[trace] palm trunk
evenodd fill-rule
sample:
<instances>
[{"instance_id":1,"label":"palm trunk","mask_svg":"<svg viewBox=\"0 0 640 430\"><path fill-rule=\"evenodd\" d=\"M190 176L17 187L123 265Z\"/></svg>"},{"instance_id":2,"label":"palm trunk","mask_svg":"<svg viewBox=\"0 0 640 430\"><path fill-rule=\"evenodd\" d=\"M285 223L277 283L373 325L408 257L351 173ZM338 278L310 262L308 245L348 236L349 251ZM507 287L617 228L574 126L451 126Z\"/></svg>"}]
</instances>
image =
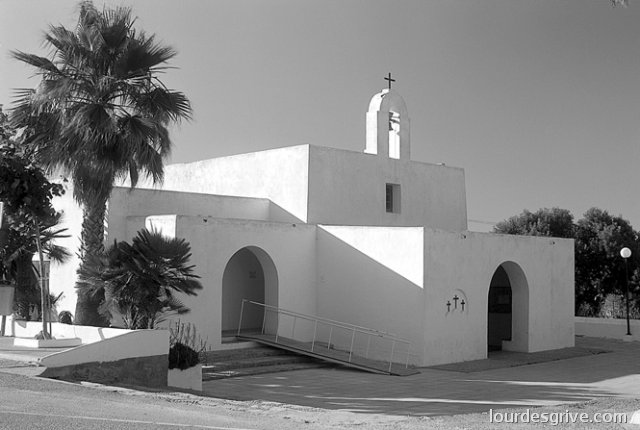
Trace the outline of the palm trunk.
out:
<instances>
[{"instance_id":1,"label":"palm trunk","mask_svg":"<svg viewBox=\"0 0 640 430\"><path fill-rule=\"evenodd\" d=\"M81 235L81 256L80 271L87 263L87 256L100 256L104 251L104 224L106 213L106 205L107 199L83 205L83 219ZM77 302L74 323L80 325L103 326L108 326L108 321L98 313L98 308L104 300L104 293L91 294L81 287L77 285Z\"/></svg>"},{"instance_id":2,"label":"palm trunk","mask_svg":"<svg viewBox=\"0 0 640 430\"><path fill-rule=\"evenodd\" d=\"M33 254L29 252L22 252L17 258L15 264L16 271L15 274L16 288L15 299L17 314L22 318L30 320L29 305L38 303L38 295L37 279L34 272L32 259Z\"/></svg>"},{"instance_id":3,"label":"palm trunk","mask_svg":"<svg viewBox=\"0 0 640 430\"><path fill-rule=\"evenodd\" d=\"M41 231L37 217L34 213L33 217L34 221L36 245L39 257L39 276L41 292L41 309L42 331L43 339L51 339L51 335L47 323L47 319L49 315L48 296L48 290L46 285L44 265L44 257L41 239Z\"/></svg>"}]
</instances>

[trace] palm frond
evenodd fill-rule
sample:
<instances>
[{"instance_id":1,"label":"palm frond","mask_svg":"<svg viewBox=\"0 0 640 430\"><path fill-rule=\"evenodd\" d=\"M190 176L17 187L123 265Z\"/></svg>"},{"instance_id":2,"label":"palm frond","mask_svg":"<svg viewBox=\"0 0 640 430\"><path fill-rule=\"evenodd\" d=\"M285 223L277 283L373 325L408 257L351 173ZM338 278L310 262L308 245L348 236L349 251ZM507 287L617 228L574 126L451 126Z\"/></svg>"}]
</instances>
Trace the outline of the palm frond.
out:
<instances>
[{"instance_id":1,"label":"palm frond","mask_svg":"<svg viewBox=\"0 0 640 430\"><path fill-rule=\"evenodd\" d=\"M61 71L48 58L42 57L32 54L25 53L21 51L11 51L10 54L13 58L17 60L25 63L34 67L39 70L36 72L41 74L46 73L50 73L56 75L60 75Z\"/></svg>"}]
</instances>

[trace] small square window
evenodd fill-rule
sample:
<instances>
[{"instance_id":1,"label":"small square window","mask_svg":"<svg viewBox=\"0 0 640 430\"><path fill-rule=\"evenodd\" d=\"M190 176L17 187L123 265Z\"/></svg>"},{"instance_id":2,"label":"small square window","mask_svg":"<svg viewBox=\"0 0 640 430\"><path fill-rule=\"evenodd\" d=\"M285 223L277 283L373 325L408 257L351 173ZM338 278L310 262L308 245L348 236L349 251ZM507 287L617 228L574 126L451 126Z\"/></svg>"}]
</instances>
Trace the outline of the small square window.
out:
<instances>
[{"instance_id":1,"label":"small square window","mask_svg":"<svg viewBox=\"0 0 640 430\"><path fill-rule=\"evenodd\" d=\"M386 183L386 213L400 213L400 184L392 184Z\"/></svg>"}]
</instances>

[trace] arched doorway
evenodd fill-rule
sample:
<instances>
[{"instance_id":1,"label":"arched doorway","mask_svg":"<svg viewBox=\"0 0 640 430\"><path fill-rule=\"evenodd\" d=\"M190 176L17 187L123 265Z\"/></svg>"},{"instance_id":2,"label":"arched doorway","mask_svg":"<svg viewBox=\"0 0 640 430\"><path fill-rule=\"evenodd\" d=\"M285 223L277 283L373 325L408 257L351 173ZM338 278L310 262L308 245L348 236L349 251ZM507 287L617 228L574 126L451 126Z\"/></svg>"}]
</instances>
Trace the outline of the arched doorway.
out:
<instances>
[{"instance_id":1,"label":"arched doorway","mask_svg":"<svg viewBox=\"0 0 640 430\"><path fill-rule=\"evenodd\" d=\"M234 335L238 328L242 303L243 299L270 305L277 306L277 292L278 282L276 268L270 256L263 249L250 245L239 250L229 259L223 274L222 291L222 319L221 328L223 337ZM259 329L263 324L264 308L253 305L246 305L243 311L242 320L242 329Z\"/></svg>"},{"instance_id":2,"label":"arched doorway","mask_svg":"<svg viewBox=\"0 0 640 430\"><path fill-rule=\"evenodd\" d=\"M498 267L492 277L489 288L488 297L487 342L488 351L505 350L528 352L528 330L529 300L528 285L523 271L519 265L513 262L505 262Z\"/></svg>"}]
</instances>

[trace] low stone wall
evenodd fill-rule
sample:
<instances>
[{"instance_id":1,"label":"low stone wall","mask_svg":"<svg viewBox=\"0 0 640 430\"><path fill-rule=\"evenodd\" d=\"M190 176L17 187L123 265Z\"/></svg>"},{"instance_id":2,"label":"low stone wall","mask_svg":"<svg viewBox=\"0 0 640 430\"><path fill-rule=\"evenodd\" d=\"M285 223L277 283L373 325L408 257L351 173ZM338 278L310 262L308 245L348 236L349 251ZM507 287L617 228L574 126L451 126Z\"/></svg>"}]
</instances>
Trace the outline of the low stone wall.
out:
<instances>
[{"instance_id":1,"label":"low stone wall","mask_svg":"<svg viewBox=\"0 0 640 430\"><path fill-rule=\"evenodd\" d=\"M99 341L79 346L74 348L51 354L40 359L40 364L46 367L59 367L97 362L113 362L128 358L149 357L169 354L169 332L165 330L129 330L122 334Z\"/></svg>"},{"instance_id":2,"label":"low stone wall","mask_svg":"<svg viewBox=\"0 0 640 430\"><path fill-rule=\"evenodd\" d=\"M575 334L581 336L609 338L622 339L627 333L626 319L589 318L585 317L575 317ZM632 336L632 340L636 341L640 341L640 320L635 320L631 319L630 325Z\"/></svg>"},{"instance_id":3,"label":"low stone wall","mask_svg":"<svg viewBox=\"0 0 640 430\"><path fill-rule=\"evenodd\" d=\"M169 330L132 330L71 325L52 323L52 335L58 339L78 338L82 340L82 345L52 353L38 359L39 364L47 368L41 376L69 380L82 380L108 384L133 385L152 387L167 387L169 340ZM16 337L33 338L42 328L42 322L17 321L10 321L10 335Z\"/></svg>"},{"instance_id":4,"label":"low stone wall","mask_svg":"<svg viewBox=\"0 0 640 430\"><path fill-rule=\"evenodd\" d=\"M49 367L39 376L70 381L88 381L110 385L119 385L142 386L156 388L163 388L167 386L168 361L168 355L160 355L156 356L129 358L115 361L101 362L93 362L55 367Z\"/></svg>"}]
</instances>

